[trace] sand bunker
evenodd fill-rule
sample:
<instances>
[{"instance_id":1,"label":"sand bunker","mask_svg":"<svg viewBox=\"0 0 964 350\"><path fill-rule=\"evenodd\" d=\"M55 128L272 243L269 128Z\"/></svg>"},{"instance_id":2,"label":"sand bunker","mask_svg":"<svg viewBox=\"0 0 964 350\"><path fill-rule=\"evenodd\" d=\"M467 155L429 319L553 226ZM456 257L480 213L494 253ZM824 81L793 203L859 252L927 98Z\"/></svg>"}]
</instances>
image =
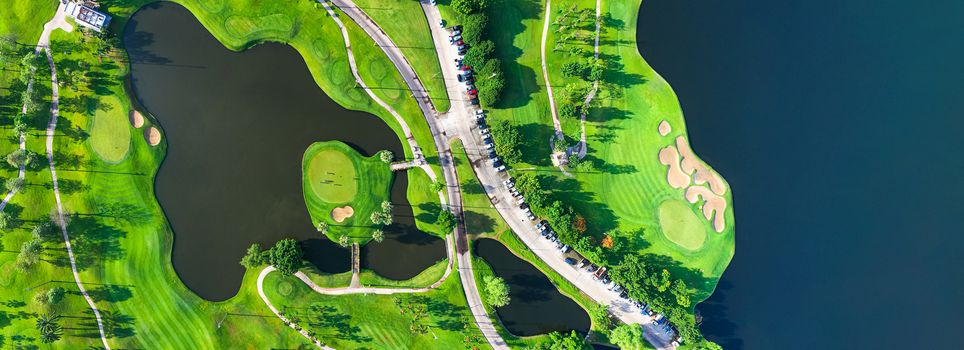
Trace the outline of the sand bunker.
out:
<instances>
[{"instance_id":1,"label":"sand bunker","mask_svg":"<svg viewBox=\"0 0 964 350\"><path fill-rule=\"evenodd\" d=\"M152 126L144 131L145 138L151 146L156 146L160 143L161 139L161 133L157 128Z\"/></svg>"},{"instance_id":2,"label":"sand bunker","mask_svg":"<svg viewBox=\"0 0 964 350\"><path fill-rule=\"evenodd\" d=\"M332 219L339 223L344 221L345 219L350 217L353 215L354 211L352 207L346 205L346 206L335 208L331 211L331 215Z\"/></svg>"},{"instance_id":3,"label":"sand bunker","mask_svg":"<svg viewBox=\"0 0 964 350\"><path fill-rule=\"evenodd\" d=\"M724 214L726 206L726 200L722 197L716 195L704 186L698 185L694 185L687 188L685 195L687 200L691 203L697 203L701 198L705 201L701 209L704 216L707 220L711 220L715 231L722 232L725 228L725 223Z\"/></svg>"},{"instance_id":4,"label":"sand bunker","mask_svg":"<svg viewBox=\"0 0 964 350\"><path fill-rule=\"evenodd\" d=\"M674 145L669 145L659 151L659 160L661 164L668 166L667 173L667 181L672 188L685 189L685 197L692 204L698 203L701 198L704 202L700 209L706 219L712 222L715 231L722 232L726 228L724 215L727 204L726 200L723 196L726 192L726 185L721 176L701 162L690 148L686 139L682 136L678 136ZM661 122L659 133L665 136L662 129L663 125Z\"/></svg>"},{"instance_id":5,"label":"sand bunker","mask_svg":"<svg viewBox=\"0 0 964 350\"><path fill-rule=\"evenodd\" d=\"M669 123L665 120L661 121L661 122L658 127L658 131L660 135L665 137L667 135L672 131L672 129Z\"/></svg>"},{"instance_id":6,"label":"sand bunker","mask_svg":"<svg viewBox=\"0 0 964 350\"><path fill-rule=\"evenodd\" d=\"M680 189L684 188L690 184L691 182L690 176L681 169L680 162L680 157L676 147L671 145L659 151L659 159L661 163L668 166L667 179L668 182L672 187Z\"/></svg>"},{"instance_id":7,"label":"sand bunker","mask_svg":"<svg viewBox=\"0 0 964 350\"><path fill-rule=\"evenodd\" d=\"M684 173L693 175L693 179L696 184L700 184L709 183L712 191L718 195L723 195L726 191L725 183L720 175L702 164L695 155L690 148L687 141L684 137L680 136L676 140L677 148L682 157L681 166Z\"/></svg>"},{"instance_id":8,"label":"sand bunker","mask_svg":"<svg viewBox=\"0 0 964 350\"><path fill-rule=\"evenodd\" d=\"M144 124L144 118L143 116L140 112L135 110L131 110L129 114L129 120L133 127L137 128L141 128Z\"/></svg>"}]
</instances>

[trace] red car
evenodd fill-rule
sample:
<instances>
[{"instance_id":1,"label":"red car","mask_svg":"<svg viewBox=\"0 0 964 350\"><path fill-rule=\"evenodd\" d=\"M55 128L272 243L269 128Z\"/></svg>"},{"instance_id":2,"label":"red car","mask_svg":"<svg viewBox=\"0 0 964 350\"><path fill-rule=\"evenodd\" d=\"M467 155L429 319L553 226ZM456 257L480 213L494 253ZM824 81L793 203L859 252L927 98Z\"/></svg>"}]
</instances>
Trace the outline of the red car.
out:
<instances>
[{"instance_id":1,"label":"red car","mask_svg":"<svg viewBox=\"0 0 964 350\"><path fill-rule=\"evenodd\" d=\"M473 90L469 90L467 93L471 96L477 95L477 90L475 89L471 89Z\"/></svg>"},{"instance_id":2,"label":"red car","mask_svg":"<svg viewBox=\"0 0 964 350\"><path fill-rule=\"evenodd\" d=\"M461 68L461 70L466 71L473 69L472 68L471 66L463 65Z\"/></svg>"}]
</instances>

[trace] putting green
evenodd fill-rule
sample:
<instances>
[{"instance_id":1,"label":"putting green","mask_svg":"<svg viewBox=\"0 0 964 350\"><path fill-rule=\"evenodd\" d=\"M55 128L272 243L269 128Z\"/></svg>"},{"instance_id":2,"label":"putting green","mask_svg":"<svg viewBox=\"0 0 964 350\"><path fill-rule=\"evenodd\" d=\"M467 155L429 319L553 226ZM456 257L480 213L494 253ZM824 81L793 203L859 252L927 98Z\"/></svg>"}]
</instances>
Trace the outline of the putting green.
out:
<instances>
[{"instance_id":1,"label":"putting green","mask_svg":"<svg viewBox=\"0 0 964 350\"><path fill-rule=\"evenodd\" d=\"M317 228L324 222L328 229L319 229L334 241L345 235L353 242L364 243L371 239L372 233L383 226L370 220L373 212L380 211L382 201L390 201L390 191L394 175L387 164L381 161L377 156L365 157L347 144L338 141L316 142L307 149L303 157L302 170L303 193L308 212L312 219L312 224ZM352 214L347 216L346 210Z\"/></svg>"},{"instance_id":2,"label":"putting green","mask_svg":"<svg viewBox=\"0 0 964 350\"><path fill-rule=\"evenodd\" d=\"M92 120L90 135L91 146L97 155L103 160L109 163L115 163L119 162L125 158L130 148L131 140L131 135L130 126L127 115L127 108L123 108L121 103L118 98L112 96L106 97L101 100L103 104L96 111Z\"/></svg>"},{"instance_id":3,"label":"putting green","mask_svg":"<svg viewBox=\"0 0 964 350\"><path fill-rule=\"evenodd\" d=\"M358 190L357 177L355 167L351 159L341 149L331 148L316 153L309 161L307 173L311 188L314 194L323 201L334 204L339 203L346 203L353 200Z\"/></svg>"},{"instance_id":4,"label":"putting green","mask_svg":"<svg viewBox=\"0 0 964 350\"><path fill-rule=\"evenodd\" d=\"M683 248L690 250L697 250L702 247L706 239L706 229L698 216L692 210L687 203L679 200L668 200L661 203L658 210L658 218L662 233L668 239Z\"/></svg>"}]
</instances>

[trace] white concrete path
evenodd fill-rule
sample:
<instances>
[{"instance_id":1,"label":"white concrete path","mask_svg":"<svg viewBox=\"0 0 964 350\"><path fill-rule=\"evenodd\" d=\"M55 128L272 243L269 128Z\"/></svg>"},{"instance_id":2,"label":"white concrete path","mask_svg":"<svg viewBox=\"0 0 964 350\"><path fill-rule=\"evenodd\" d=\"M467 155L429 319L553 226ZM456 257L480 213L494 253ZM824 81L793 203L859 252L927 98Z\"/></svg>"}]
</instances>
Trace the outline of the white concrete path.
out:
<instances>
[{"instance_id":1,"label":"white concrete path","mask_svg":"<svg viewBox=\"0 0 964 350\"><path fill-rule=\"evenodd\" d=\"M547 56L546 47L548 32L550 27L551 9L551 0L546 0L545 7L545 16L541 40L541 66L548 97L551 115L556 135L558 141L564 140L564 136L558 116L553 93L552 86L550 82L547 66Z\"/></svg>"},{"instance_id":2,"label":"white concrete path","mask_svg":"<svg viewBox=\"0 0 964 350\"><path fill-rule=\"evenodd\" d=\"M307 332L307 331L285 317L273 306L265 294L263 288L263 281L268 274L276 270L273 266L268 266L262 270L257 279L257 287L259 295L263 301L273 313L289 327L299 332L299 333L318 347L325 350L336 350L326 346L318 339Z\"/></svg>"}]
</instances>

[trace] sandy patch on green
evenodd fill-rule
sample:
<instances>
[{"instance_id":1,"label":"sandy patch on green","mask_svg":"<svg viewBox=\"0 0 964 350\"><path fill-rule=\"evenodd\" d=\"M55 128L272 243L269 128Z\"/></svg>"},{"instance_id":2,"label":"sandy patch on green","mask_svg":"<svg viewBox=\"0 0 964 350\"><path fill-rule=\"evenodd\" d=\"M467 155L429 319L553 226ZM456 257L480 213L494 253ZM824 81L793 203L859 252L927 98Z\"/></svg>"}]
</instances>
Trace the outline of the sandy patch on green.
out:
<instances>
[{"instance_id":1,"label":"sandy patch on green","mask_svg":"<svg viewBox=\"0 0 964 350\"><path fill-rule=\"evenodd\" d=\"M144 136L145 138L151 146L156 146L160 143L161 139L161 135L160 130L153 126L144 131Z\"/></svg>"},{"instance_id":2,"label":"sandy patch on green","mask_svg":"<svg viewBox=\"0 0 964 350\"><path fill-rule=\"evenodd\" d=\"M725 199L713 193L707 187L700 185L692 185L686 191L685 196L690 203L698 203L701 198L704 202L700 208L705 218L712 221L714 229L718 232L722 232L725 228L724 212L726 208L727 203Z\"/></svg>"},{"instance_id":3,"label":"sandy patch on green","mask_svg":"<svg viewBox=\"0 0 964 350\"><path fill-rule=\"evenodd\" d=\"M679 246L689 250L696 250L702 247L706 239L706 233L703 224L695 213L690 208L686 203L678 200L668 200L661 203L658 209L658 218L662 233L668 239Z\"/></svg>"},{"instance_id":4,"label":"sandy patch on green","mask_svg":"<svg viewBox=\"0 0 964 350\"><path fill-rule=\"evenodd\" d=\"M346 205L346 206L334 208L331 213L332 219L337 222L343 222L347 218L351 217L354 213L354 209L350 206Z\"/></svg>"},{"instance_id":5,"label":"sandy patch on green","mask_svg":"<svg viewBox=\"0 0 964 350\"><path fill-rule=\"evenodd\" d=\"M131 110L129 114L129 117L131 125L136 128L141 128L144 124L144 118L143 116L140 112L135 110Z\"/></svg>"},{"instance_id":6,"label":"sandy patch on green","mask_svg":"<svg viewBox=\"0 0 964 350\"><path fill-rule=\"evenodd\" d=\"M672 127L670 125L666 120L662 120L658 127L658 131L660 135L665 137L666 136L672 131Z\"/></svg>"},{"instance_id":7,"label":"sandy patch on green","mask_svg":"<svg viewBox=\"0 0 964 350\"><path fill-rule=\"evenodd\" d=\"M97 109L92 120L92 124L90 135L91 146L97 155L103 160L109 163L117 163L125 158L130 148L131 138L131 132L124 118L120 101L115 97L109 97L101 100L107 104Z\"/></svg>"},{"instance_id":8,"label":"sandy patch on green","mask_svg":"<svg viewBox=\"0 0 964 350\"><path fill-rule=\"evenodd\" d=\"M329 149L317 153L310 161L307 175L311 182L311 188L314 194L323 201L330 203L346 203L354 199L358 189L356 170L352 160L344 153L335 149Z\"/></svg>"}]
</instances>

